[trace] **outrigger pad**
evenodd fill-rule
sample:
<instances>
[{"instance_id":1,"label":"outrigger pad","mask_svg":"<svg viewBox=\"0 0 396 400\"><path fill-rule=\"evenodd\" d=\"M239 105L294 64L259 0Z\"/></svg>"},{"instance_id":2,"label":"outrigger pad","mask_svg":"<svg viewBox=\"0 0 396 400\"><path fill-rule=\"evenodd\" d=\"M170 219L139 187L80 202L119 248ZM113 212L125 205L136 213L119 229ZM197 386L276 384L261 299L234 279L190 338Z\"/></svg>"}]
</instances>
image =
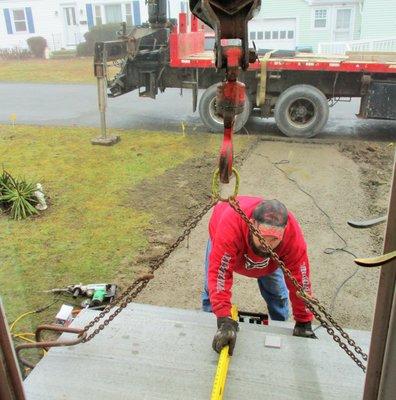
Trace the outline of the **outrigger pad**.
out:
<instances>
[{"instance_id":1,"label":"outrigger pad","mask_svg":"<svg viewBox=\"0 0 396 400\"><path fill-rule=\"evenodd\" d=\"M91 140L91 144L94 145L111 146L119 142L120 141L120 137L118 136L109 136L103 137L105 136L101 136Z\"/></svg>"}]
</instances>

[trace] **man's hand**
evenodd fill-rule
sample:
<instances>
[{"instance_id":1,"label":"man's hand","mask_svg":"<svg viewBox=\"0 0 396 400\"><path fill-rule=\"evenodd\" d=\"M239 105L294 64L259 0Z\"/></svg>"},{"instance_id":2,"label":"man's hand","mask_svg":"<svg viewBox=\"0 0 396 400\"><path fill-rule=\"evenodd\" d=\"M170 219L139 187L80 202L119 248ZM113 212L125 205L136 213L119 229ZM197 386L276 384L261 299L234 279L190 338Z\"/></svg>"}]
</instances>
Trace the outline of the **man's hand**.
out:
<instances>
[{"instance_id":1,"label":"man's hand","mask_svg":"<svg viewBox=\"0 0 396 400\"><path fill-rule=\"evenodd\" d=\"M317 337L313 331L312 329L311 322L306 322L304 323L300 322L296 322L293 332L293 336L305 337L308 338L317 339Z\"/></svg>"},{"instance_id":2,"label":"man's hand","mask_svg":"<svg viewBox=\"0 0 396 400\"><path fill-rule=\"evenodd\" d=\"M217 323L218 329L214 337L212 345L213 349L218 353L227 345L229 346L229 355L232 355L235 345L237 334L238 327L238 323L229 317L217 318Z\"/></svg>"}]
</instances>

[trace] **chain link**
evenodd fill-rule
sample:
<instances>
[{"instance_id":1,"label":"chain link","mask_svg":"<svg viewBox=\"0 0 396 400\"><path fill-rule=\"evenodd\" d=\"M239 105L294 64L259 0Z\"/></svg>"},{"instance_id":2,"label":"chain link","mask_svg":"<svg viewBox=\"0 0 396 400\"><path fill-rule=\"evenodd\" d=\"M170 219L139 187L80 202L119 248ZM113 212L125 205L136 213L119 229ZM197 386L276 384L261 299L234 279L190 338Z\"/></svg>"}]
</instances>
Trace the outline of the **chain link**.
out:
<instances>
[{"instance_id":1,"label":"chain link","mask_svg":"<svg viewBox=\"0 0 396 400\"><path fill-rule=\"evenodd\" d=\"M314 315L317 320L321 323L321 326L325 328L327 332L333 339L346 353L363 371L364 372L366 372L366 368L361 361L356 356L346 345L340 338L331 327L314 308L311 303L306 302L306 305Z\"/></svg>"},{"instance_id":2,"label":"chain link","mask_svg":"<svg viewBox=\"0 0 396 400\"><path fill-rule=\"evenodd\" d=\"M155 262L150 265L150 274L147 274L138 278L114 301L108 305L92 320L83 328L83 332L87 332L107 316L115 306L118 306L107 318L82 341L84 343L89 341L103 330L132 300L136 298L139 293L147 286L150 280L154 278L153 274L165 261L170 255L191 232L203 217L217 202L217 200L212 199L211 202L204 207L199 214L190 221L187 228L183 232L162 256L158 258Z\"/></svg>"},{"instance_id":3,"label":"chain link","mask_svg":"<svg viewBox=\"0 0 396 400\"><path fill-rule=\"evenodd\" d=\"M323 317L324 316L336 330L340 332L341 335L355 351L365 361L367 361L368 357L349 335L348 335L326 310L318 299L307 293L303 286L292 275L290 271L279 257L266 243L261 233L253 224L241 208L236 198L232 196L226 200L230 205L240 216L248 226L251 233L259 240L265 251L269 253L271 258L275 260L284 273L290 280L297 289L297 294L302 298L308 309L312 312L315 317L338 344L351 358L365 373L366 368L363 364L335 332L334 330ZM322 315L315 309L315 305L322 314Z\"/></svg>"}]
</instances>

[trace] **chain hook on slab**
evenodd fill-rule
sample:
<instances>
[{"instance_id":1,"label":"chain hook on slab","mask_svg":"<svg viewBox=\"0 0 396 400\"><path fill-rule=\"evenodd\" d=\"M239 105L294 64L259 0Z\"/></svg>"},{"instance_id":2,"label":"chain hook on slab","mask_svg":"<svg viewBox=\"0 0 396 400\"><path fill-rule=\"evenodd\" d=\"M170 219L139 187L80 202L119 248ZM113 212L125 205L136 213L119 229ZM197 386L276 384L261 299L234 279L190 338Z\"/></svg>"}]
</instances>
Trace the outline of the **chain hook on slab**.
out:
<instances>
[{"instance_id":1,"label":"chain hook on slab","mask_svg":"<svg viewBox=\"0 0 396 400\"><path fill-rule=\"evenodd\" d=\"M52 324L54 325L42 325L37 327L35 335L36 337L36 343L29 343L18 345L15 349L17 357L21 364L30 368L34 368L35 365L21 356L20 352L25 349L30 349L34 348L47 350L52 347L56 347L71 346L81 343L85 338L87 334L83 329L79 328L66 327L62 325ZM69 333L78 334L78 338L69 340L45 341L42 341L41 334L44 331L50 331L60 333Z\"/></svg>"}]
</instances>

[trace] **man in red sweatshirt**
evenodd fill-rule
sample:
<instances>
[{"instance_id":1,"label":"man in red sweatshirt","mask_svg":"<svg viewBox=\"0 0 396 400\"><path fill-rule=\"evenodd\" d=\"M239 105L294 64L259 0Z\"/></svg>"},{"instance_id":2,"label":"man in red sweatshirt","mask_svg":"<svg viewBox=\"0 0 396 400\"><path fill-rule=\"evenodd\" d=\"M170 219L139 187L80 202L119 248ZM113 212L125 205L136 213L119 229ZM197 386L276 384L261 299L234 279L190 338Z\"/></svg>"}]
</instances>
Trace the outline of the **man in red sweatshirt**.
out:
<instances>
[{"instance_id":1,"label":"man in red sweatshirt","mask_svg":"<svg viewBox=\"0 0 396 400\"><path fill-rule=\"evenodd\" d=\"M206 277L204 290L202 294L203 311L213 312L216 316L218 329L213 340L213 349L218 352L227 344L231 355L235 345L238 323L231 318L231 294L234 272L257 279L261 294L267 304L269 315L272 320L287 321L289 314L288 296L290 297L295 323L293 335L311 338L316 338L311 326L313 315L306 307L302 299L297 296L295 287L278 266L261 245L258 239L250 233L248 226L228 203L223 202L215 205L209 224L209 239L206 251L205 266ZM241 208L262 234L267 245L273 249L291 273L307 292L311 293L310 270L306 245L301 228L292 213L278 200L265 200L259 197L237 196Z\"/></svg>"}]
</instances>

